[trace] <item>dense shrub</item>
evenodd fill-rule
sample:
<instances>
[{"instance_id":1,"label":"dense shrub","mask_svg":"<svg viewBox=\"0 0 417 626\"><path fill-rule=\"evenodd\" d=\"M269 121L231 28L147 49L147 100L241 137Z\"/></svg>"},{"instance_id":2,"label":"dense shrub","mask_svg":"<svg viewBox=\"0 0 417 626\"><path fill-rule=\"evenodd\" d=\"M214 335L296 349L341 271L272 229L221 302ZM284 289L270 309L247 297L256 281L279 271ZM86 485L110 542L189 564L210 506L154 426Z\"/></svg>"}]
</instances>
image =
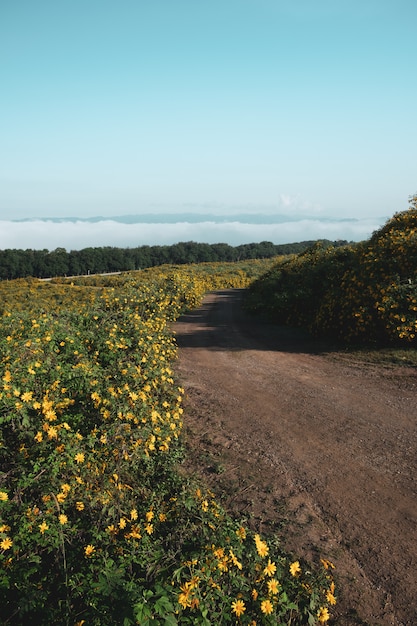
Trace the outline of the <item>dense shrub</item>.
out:
<instances>
[{"instance_id":1,"label":"dense shrub","mask_svg":"<svg viewBox=\"0 0 417 626\"><path fill-rule=\"evenodd\" d=\"M337 248L315 245L300 255L282 259L274 267L252 284L247 301L248 308L253 311L263 312L278 322L306 328L318 336L332 336L349 343L372 342L380 344L416 345L417 332L417 208L411 208L395 215L366 242Z\"/></svg>"}]
</instances>

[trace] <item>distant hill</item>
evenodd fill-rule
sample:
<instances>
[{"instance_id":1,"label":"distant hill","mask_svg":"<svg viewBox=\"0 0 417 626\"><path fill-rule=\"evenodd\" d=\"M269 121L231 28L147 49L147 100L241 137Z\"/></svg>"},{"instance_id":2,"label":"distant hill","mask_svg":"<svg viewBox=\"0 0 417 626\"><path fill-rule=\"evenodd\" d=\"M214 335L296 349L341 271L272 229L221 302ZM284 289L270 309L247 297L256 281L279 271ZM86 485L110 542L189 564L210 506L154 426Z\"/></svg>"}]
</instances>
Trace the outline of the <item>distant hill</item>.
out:
<instances>
[{"instance_id":1,"label":"distant hill","mask_svg":"<svg viewBox=\"0 0 417 626\"><path fill-rule=\"evenodd\" d=\"M185 212L183 213L150 213L135 215L111 216L77 217L52 217L24 218L9 221L24 223L22 222L44 221L56 223L75 223L79 222L92 223L97 223L105 221L111 221L123 224L171 224L184 222L193 224L206 222L217 223L232 223L236 222L244 224L277 224L293 222L297 222L305 220L311 220L313 216L303 215L292 215L260 213L217 214L209 213L197 213ZM325 223L338 222L347 222L352 223L360 221L355 218L343 218L337 219L333 218L320 217L320 221Z\"/></svg>"}]
</instances>

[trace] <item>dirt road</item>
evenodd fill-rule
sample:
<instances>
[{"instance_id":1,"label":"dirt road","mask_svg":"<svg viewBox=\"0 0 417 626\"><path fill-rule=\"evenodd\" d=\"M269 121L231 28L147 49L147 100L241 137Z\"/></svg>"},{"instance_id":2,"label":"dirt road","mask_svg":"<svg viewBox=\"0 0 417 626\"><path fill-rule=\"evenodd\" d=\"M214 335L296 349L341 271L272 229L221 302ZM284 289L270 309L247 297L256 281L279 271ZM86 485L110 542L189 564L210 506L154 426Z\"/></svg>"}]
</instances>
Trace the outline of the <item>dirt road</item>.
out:
<instances>
[{"instance_id":1,"label":"dirt road","mask_svg":"<svg viewBox=\"0 0 417 626\"><path fill-rule=\"evenodd\" d=\"M241 290L230 290L207 295L202 307L182 317L175 327L180 348L177 372L186 391L186 425L190 450L190 468L204 477L230 510L245 515L252 527L266 533L272 530L281 534L286 549L311 561L327 558L335 564L339 588L339 599L333 623L342 626L415 626L417 621L417 373L413 368L375 365L353 360L351 356L327 350L295 331L274 327L251 318L241 311Z\"/></svg>"}]
</instances>

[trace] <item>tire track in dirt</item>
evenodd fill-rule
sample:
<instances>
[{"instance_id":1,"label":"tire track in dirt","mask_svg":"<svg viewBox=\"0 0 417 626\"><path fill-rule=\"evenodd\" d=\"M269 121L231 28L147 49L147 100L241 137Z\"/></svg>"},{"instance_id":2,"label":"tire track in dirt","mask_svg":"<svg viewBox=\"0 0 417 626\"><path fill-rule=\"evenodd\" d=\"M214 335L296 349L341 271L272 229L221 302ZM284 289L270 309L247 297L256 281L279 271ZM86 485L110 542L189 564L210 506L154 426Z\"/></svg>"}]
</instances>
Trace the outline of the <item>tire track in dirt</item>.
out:
<instances>
[{"instance_id":1,"label":"tire track in dirt","mask_svg":"<svg viewBox=\"0 0 417 626\"><path fill-rule=\"evenodd\" d=\"M200 308L182 317L175 327L179 348L178 375L186 391L185 420L191 453L189 461L190 469L199 473L223 495L224 503L230 510L244 512L253 527L265 531L281 532L286 549L315 562L322 556L335 563L341 593L333 622L340 625L416 626L417 622L417 487L415 481L417 466L417 374L412 368L367 365L328 351L297 331L275 327L245 315L240 308L241 290L229 290L209 294Z\"/></svg>"}]
</instances>

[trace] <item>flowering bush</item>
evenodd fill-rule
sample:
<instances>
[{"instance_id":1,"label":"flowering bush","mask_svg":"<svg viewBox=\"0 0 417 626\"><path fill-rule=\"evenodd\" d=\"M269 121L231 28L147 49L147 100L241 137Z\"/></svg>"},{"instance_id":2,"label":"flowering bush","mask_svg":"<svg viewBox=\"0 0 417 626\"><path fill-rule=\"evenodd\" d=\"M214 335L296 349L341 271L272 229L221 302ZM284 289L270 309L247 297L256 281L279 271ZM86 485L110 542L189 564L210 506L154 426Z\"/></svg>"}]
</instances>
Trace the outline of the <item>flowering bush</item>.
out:
<instances>
[{"instance_id":1,"label":"flowering bush","mask_svg":"<svg viewBox=\"0 0 417 626\"><path fill-rule=\"evenodd\" d=\"M417 207L409 210L395 215L367 241L358 244L337 248L331 247L323 248L318 244L298 256L281 260L270 270L251 285L247 305L252 311L263 311L279 322L307 328L315 335L332 336L349 343L365 342L396 345L417 345Z\"/></svg>"},{"instance_id":2,"label":"flowering bush","mask_svg":"<svg viewBox=\"0 0 417 626\"><path fill-rule=\"evenodd\" d=\"M53 285L30 280L2 284L5 307L0 322L0 601L3 624L127 625L131 624L290 623L325 623L336 598L328 561L318 574L283 555L276 542L249 533L241 524L228 518L213 496L177 471L184 453L181 443L183 389L174 380L172 365L177 350L168 326L184 309L196 305L207 288L222 286L220 271L170 268L129 275L84 286L64 281ZM227 285L240 286L249 279L240 270L225 277Z\"/></svg>"}]
</instances>

